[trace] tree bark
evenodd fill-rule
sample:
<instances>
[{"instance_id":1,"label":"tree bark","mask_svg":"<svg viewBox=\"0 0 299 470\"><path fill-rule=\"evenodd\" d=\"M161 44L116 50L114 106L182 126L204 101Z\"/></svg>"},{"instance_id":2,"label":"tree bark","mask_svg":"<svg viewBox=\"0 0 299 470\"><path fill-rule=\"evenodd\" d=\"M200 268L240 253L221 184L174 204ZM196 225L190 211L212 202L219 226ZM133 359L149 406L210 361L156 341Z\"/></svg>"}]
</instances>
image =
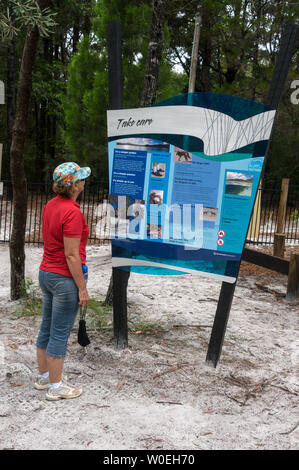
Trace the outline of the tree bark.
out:
<instances>
[{"instance_id":1,"label":"tree bark","mask_svg":"<svg viewBox=\"0 0 299 470\"><path fill-rule=\"evenodd\" d=\"M145 72L143 93L141 100L140 107L149 106L153 104L156 98L160 66L164 42L164 24L166 19L166 15L168 0L154 0L153 7L153 11L148 52Z\"/></svg>"},{"instance_id":2,"label":"tree bark","mask_svg":"<svg viewBox=\"0 0 299 470\"><path fill-rule=\"evenodd\" d=\"M76 17L75 22L73 28L73 54L74 54L78 51L78 47L77 46L79 41L80 35L80 30L79 19L77 18Z\"/></svg>"},{"instance_id":3,"label":"tree bark","mask_svg":"<svg viewBox=\"0 0 299 470\"><path fill-rule=\"evenodd\" d=\"M261 0L256 0L255 5L256 11L257 29L255 33L255 38L253 47L252 62L252 91L251 98L253 101L256 100L256 94L258 82L259 68L259 50L260 38L261 30L260 32L261 27L260 22L262 17L262 4Z\"/></svg>"},{"instance_id":4,"label":"tree bark","mask_svg":"<svg viewBox=\"0 0 299 470\"><path fill-rule=\"evenodd\" d=\"M32 30L28 30L23 50L16 104L16 111L12 135L12 143L10 153L10 168L13 187L13 216L12 231L10 239L11 282L11 299L15 300L21 297L25 271L25 251L24 247L25 239L25 232L27 212L27 199L26 180L24 166L24 147L27 133L29 109L32 89L32 73L35 60L39 36L39 32L36 27ZM38 3L41 9L48 7L50 0L39 0Z\"/></svg>"},{"instance_id":5,"label":"tree bark","mask_svg":"<svg viewBox=\"0 0 299 470\"><path fill-rule=\"evenodd\" d=\"M108 288L105 299L105 303L109 305L112 305L113 303L113 275L111 274L110 280Z\"/></svg>"},{"instance_id":6,"label":"tree bark","mask_svg":"<svg viewBox=\"0 0 299 470\"><path fill-rule=\"evenodd\" d=\"M16 42L15 37L13 37L9 46L7 60L7 154L9 155L10 150L12 141L12 135L13 127L15 116L15 104L16 96L15 89L16 85L15 76L15 50ZM5 171L6 179L10 179L10 170L9 168L10 164L9 159L5 159ZM9 200L12 200L12 190L10 184L8 187L8 192L7 196ZM11 10L10 13L14 23L14 14Z\"/></svg>"},{"instance_id":7,"label":"tree bark","mask_svg":"<svg viewBox=\"0 0 299 470\"><path fill-rule=\"evenodd\" d=\"M211 90L210 67L211 62L212 58L212 49L211 32L212 20L213 16L207 7L203 9L202 16L202 26L201 43L202 67L201 82L202 86L201 88L203 92L208 92Z\"/></svg>"}]
</instances>

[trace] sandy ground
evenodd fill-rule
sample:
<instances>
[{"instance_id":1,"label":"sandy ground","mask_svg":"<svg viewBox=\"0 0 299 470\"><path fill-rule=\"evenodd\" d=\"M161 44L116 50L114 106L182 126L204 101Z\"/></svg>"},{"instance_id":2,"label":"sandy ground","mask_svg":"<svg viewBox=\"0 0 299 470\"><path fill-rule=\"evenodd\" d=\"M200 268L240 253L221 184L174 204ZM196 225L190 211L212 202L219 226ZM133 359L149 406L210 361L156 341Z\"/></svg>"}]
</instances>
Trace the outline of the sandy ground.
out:
<instances>
[{"instance_id":1,"label":"sandy ground","mask_svg":"<svg viewBox=\"0 0 299 470\"><path fill-rule=\"evenodd\" d=\"M35 342L41 317L16 316L17 302L9 302L9 252L7 246L1 244L0 249L0 396L0 449L93 449L204 450L237 449L299 449L298 376L299 354L298 321L298 304L285 301L286 278L266 270L255 269L244 263L239 277L220 361L216 369L207 365L205 359L221 284L198 276L147 276L131 273L128 287L129 323L152 323L152 329L147 332L136 332L129 335L129 348L123 351L115 351L111 329L90 329L91 344L85 350L77 344L77 326L72 330L64 369L70 382L82 385L84 392L80 398L55 402L45 401L45 392L34 390L33 384L37 371L35 360ZM89 291L92 297L103 299L108 287L111 272L110 247L88 247ZM26 249L26 277L36 282L42 254L42 248L32 247Z\"/></svg>"}]
</instances>

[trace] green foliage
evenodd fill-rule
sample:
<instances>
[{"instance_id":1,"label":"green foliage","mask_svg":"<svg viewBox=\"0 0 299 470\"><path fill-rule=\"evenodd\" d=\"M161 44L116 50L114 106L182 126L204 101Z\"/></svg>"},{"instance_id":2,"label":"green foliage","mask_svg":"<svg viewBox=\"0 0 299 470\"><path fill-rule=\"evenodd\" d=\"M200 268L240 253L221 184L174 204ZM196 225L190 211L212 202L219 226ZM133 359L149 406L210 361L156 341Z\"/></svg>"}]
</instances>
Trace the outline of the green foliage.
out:
<instances>
[{"instance_id":1,"label":"green foliage","mask_svg":"<svg viewBox=\"0 0 299 470\"><path fill-rule=\"evenodd\" d=\"M103 333L111 334L113 330L113 314L112 307L108 305L103 301L92 297L88 305L86 316L86 325L88 329L99 329ZM155 335L164 330L161 325L143 320L138 313L130 308L128 324L128 330L129 334Z\"/></svg>"},{"instance_id":2,"label":"green foliage","mask_svg":"<svg viewBox=\"0 0 299 470\"><path fill-rule=\"evenodd\" d=\"M136 0L111 2L107 0L99 0L96 5L92 22L94 33L92 37L84 37L79 45L78 52L73 58L68 70L69 76L66 97L62 100L65 113L66 128L64 134L67 145L77 162L89 162L98 178L107 173L107 148L106 111L108 107L108 81L107 58L107 22L116 19L122 24L124 100L124 108L139 107L143 88L145 61L147 53L152 11L150 2ZM187 76L172 71L169 62L164 58L161 65L157 101L164 99L181 92L186 84Z\"/></svg>"},{"instance_id":3,"label":"green foliage","mask_svg":"<svg viewBox=\"0 0 299 470\"><path fill-rule=\"evenodd\" d=\"M22 286L21 295L21 299L18 303L18 305L14 313L18 316L37 316L42 314L42 303L41 292L38 286L30 279L25 279L25 280Z\"/></svg>"},{"instance_id":4,"label":"green foliage","mask_svg":"<svg viewBox=\"0 0 299 470\"><path fill-rule=\"evenodd\" d=\"M3 39L12 39L13 36L19 33L21 28L25 27L31 29L37 27L42 38L43 37L48 37L51 32L53 27L57 24L54 20L56 13L53 12L48 8L41 10L38 4L35 0L28 0L20 1L10 0L9 3L11 7L11 12L8 6L6 12L0 12L0 31Z\"/></svg>"},{"instance_id":5,"label":"green foliage","mask_svg":"<svg viewBox=\"0 0 299 470\"><path fill-rule=\"evenodd\" d=\"M102 329L108 332L112 330L113 327L112 322L112 307L108 306L101 300L95 298L91 298L87 308L86 317L86 324L87 328L98 329Z\"/></svg>"},{"instance_id":6,"label":"green foliage","mask_svg":"<svg viewBox=\"0 0 299 470\"><path fill-rule=\"evenodd\" d=\"M61 97L65 114L65 122L66 126L64 134L66 143L69 149L69 153L79 164L88 163L99 174L106 171L106 149L107 143L105 121L105 115L107 107L107 102L108 90L107 81L106 62L104 58L99 56L97 52L92 45L90 38L85 37L79 45L78 52L73 58L68 70L69 78L67 85L66 95Z\"/></svg>"},{"instance_id":7,"label":"green foliage","mask_svg":"<svg viewBox=\"0 0 299 470\"><path fill-rule=\"evenodd\" d=\"M51 9L40 11L35 0L2 0L0 8L0 33L5 40L0 46L0 59L3 66L0 71L0 80L6 81L6 68L8 48L12 42L6 40L13 36L16 44L15 63L20 64L25 35L25 28L38 26L41 35L33 78L32 103L25 154L25 166L28 180L44 180L58 162L71 159L92 167L94 176L98 179L107 175L107 146L106 113L108 106L107 33L107 21L118 20L122 28L123 82L124 86L123 103L124 108L139 107L142 94L152 15L152 0L52 0ZM234 95L263 102L266 98L274 68L282 32L286 23L295 23L299 16L299 4L295 2L267 2L260 0L203 0L196 87L196 91L210 91ZM199 4L198 0L170 0L169 5L156 102L187 91L194 29L194 18ZM290 82L299 78L299 53L297 49L292 62L284 99L281 104L274 132L265 176L266 180L290 176L293 184L299 183L299 171L296 150L299 144L298 119L299 106L290 103ZM6 135L6 111L0 116L0 140L4 142ZM9 166L5 153L3 170L8 171ZM16 83L19 77L16 69Z\"/></svg>"},{"instance_id":8,"label":"green foliage","mask_svg":"<svg viewBox=\"0 0 299 470\"><path fill-rule=\"evenodd\" d=\"M291 213L290 217L291 219L294 223L298 222L299 218L299 213L298 209L296 209Z\"/></svg>"}]
</instances>

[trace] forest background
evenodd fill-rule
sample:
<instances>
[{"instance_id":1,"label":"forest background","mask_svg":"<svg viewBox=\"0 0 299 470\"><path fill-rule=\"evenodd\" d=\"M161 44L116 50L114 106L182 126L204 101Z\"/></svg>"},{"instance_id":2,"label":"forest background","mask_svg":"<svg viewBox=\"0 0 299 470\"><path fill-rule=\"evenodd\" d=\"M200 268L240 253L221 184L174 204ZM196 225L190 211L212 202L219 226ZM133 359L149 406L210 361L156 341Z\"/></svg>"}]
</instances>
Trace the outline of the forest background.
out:
<instances>
[{"instance_id":1,"label":"forest background","mask_svg":"<svg viewBox=\"0 0 299 470\"><path fill-rule=\"evenodd\" d=\"M151 41L153 6L153 0L54 0L49 3L50 24L44 35L41 28L34 68L27 134L24 155L26 181L40 182L49 180L54 167L64 161L74 161L92 167L92 178L96 181L107 179L107 147L106 112L108 105L107 22L116 19L121 23L123 46L123 108L139 107L142 100L146 62ZM158 85L155 98L156 102L188 91L188 87L195 17L200 6L201 23L197 72L195 91L224 93L263 102L266 97L274 68L282 32L286 24L299 22L299 3L273 0L201 0L160 0L165 11L162 60L160 61ZM2 0L0 8L0 30L2 34L0 45L0 78L5 84L6 99L0 115L0 142L4 143L3 151L2 180L10 180L10 167L9 156L21 60L27 29L15 14L17 4L30 7L32 0L16 1ZM290 177L292 184L299 184L299 116L298 93L292 87L299 78L299 52L297 47L293 57L285 90L276 122L263 185L270 185L284 177Z\"/></svg>"}]
</instances>

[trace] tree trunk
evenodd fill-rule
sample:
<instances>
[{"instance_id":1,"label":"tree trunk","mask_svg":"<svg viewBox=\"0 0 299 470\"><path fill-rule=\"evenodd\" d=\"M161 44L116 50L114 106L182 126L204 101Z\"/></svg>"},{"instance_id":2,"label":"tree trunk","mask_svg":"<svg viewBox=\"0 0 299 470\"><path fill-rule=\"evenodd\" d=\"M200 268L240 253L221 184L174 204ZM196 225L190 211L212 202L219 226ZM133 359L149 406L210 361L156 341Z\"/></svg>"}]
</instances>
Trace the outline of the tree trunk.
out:
<instances>
[{"instance_id":1,"label":"tree trunk","mask_svg":"<svg viewBox=\"0 0 299 470\"><path fill-rule=\"evenodd\" d=\"M11 299L16 300L21 296L24 279L25 269L25 251L24 247L27 210L27 200L26 181L24 167L24 148L27 132L29 108L31 96L32 84L32 73L35 60L39 36L39 32L36 27L31 31L28 30L23 50L16 104L16 112L12 135L12 143L10 153L10 167L13 186L13 218L12 231L10 239L11 282ZM39 0L38 4L42 10L50 4L49 0Z\"/></svg>"},{"instance_id":2,"label":"tree trunk","mask_svg":"<svg viewBox=\"0 0 299 470\"><path fill-rule=\"evenodd\" d=\"M256 94L258 82L259 68L259 52L260 36L261 32L260 29L261 27L260 22L262 17L262 7L261 0L256 0L255 4L256 10L256 19L257 23L254 42L252 58L252 91L251 98L253 101L256 100Z\"/></svg>"},{"instance_id":3,"label":"tree trunk","mask_svg":"<svg viewBox=\"0 0 299 470\"><path fill-rule=\"evenodd\" d=\"M203 10L202 15L202 25L201 44L202 66L201 82L202 86L201 87L201 91L205 92L209 92L211 90L210 67L211 62L212 58L212 47L211 34L212 18L211 9L210 11L207 5Z\"/></svg>"},{"instance_id":4,"label":"tree trunk","mask_svg":"<svg viewBox=\"0 0 299 470\"><path fill-rule=\"evenodd\" d=\"M74 54L78 51L78 47L77 46L79 41L80 35L80 30L79 19L77 18L76 17L75 22L73 28L73 54Z\"/></svg>"},{"instance_id":5,"label":"tree trunk","mask_svg":"<svg viewBox=\"0 0 299 470\"><path fill-rule=\"evenodd\" d=\"M111 275L109 284L108 289L106 294L105 303L109 305L112 305L113 303L113 275Z\"/></svg>"},{"instance_id":6,"label":"tree trunk","mask_svg":"<svg viewBox=\"0 0 299 470\"><path fill-rule=\"evenodd\" d=\"M12 133L15 116L15 56L15 48L16 42L13 36L8 50L7 65L7 151L7 155L9 155L12 141ZM10 179L9 159L5 159L4 172L6 179ZM12 190L9 184L7 198L12 201ZM14 15L12 11L10 13L14 23Z\"/></svg>"},{"instance_id":7,"label":"tree trunk","mask_svg":"<svg viewBox=\"0 0 299 470\"><path fill-rule=\"evenodd\" d=\"M149 45L144 80L144 86L140 106L141 107L149 106L153 104L156 98L160 65L162 57L162 53L164 42L164 25L166 18L166 13L168 0L154 0L153 7L153 11Z\"/></svg>"}]
</instances>

